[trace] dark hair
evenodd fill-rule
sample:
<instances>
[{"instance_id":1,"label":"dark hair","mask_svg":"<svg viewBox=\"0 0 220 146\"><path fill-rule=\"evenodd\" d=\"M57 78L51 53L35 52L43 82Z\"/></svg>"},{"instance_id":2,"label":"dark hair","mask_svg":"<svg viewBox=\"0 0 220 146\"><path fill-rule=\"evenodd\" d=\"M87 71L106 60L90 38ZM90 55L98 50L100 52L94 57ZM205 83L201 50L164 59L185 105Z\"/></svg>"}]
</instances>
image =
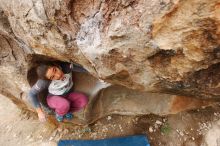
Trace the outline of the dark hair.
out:
<instances>
[{"instance_id":1,"label":"dark hair","mask_svg":"<svg viewBox=\"0 0 220 146\"><path fill-rule=\"evenodd\" d=\"M41 64L37 67L36 71L38 76L38 78L46 80L50 80L46 77L46 74L49 68L50 67L54 66L59 67L59 65L55 63L43 63L45 64Z\"/></svg>"},{"instance_id":2,"label":"dark hair","mask_svg":"<svg viewBox=\"0 0 220 146\"><path fill-rule=\"evenodd\" d=\"M42 64L41 64L37 67L36 71L38 76L38 78L42 79L47 80L46 74L48 69L49 69L50 65Z\"/></svg>"}]
</instances>

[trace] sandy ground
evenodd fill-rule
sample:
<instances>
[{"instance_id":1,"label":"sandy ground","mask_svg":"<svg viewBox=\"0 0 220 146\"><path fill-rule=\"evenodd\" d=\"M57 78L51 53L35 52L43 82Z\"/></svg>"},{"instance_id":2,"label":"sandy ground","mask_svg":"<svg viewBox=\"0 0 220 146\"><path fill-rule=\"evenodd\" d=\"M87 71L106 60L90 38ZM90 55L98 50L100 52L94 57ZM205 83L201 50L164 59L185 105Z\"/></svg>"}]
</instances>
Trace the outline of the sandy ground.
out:
<instances>
[{"instance_id":1,"label":"sandy ground","mask_svg":"<svg viewBox=\"0 0 220 146\"><path fill-rule=\"evenodd\" d=\"M184 112L175 115L163 116L163 117L154 115L132 116L111 115L97 121L93 124L85 126L76 126L65 123L58 127L52 124L45 123L41 123L34 117L17 109L15 105L8 100L7 98L0 96L0 115L1 119L0 126L0 146L55 146L60 139L100 139L112 137L139 134L143 134L147 136L152 146L220 146L220 104L213 107Z\"/></svg>"},{"instance_id":2,"label":"sandy ground","mask_svg":"<svg viewBox=\"0 0 220 146\"><path fill-rule=\"evenodd\" d=\"M1 119L0 126L0 146L39 146L56 145L56 143L52 141L48 141L46 138L50 136L51 133L55 127L51 127L51 128L46 124L41 123L36 120L36 118L29 118L28 114L27 113L23 113L10 101L6 98L2 96L0 96L0 115Z\"/></svg>"}]
</instances>

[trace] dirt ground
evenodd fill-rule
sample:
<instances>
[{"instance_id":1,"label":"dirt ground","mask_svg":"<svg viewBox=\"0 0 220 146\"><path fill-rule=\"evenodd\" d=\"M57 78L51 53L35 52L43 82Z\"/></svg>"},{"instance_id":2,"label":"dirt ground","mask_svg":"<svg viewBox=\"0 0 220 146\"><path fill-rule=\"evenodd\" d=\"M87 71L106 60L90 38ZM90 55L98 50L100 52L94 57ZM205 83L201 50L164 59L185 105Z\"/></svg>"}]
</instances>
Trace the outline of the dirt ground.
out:
<instances>
[{"instance_id":1,"label":"dirt ground","mask_svg":"<svg viewBox=\"0 0 220 146\"><path fill-rule=\"evenodd\" d=\"M101 119L90 125L84 126L77 126L64 123L57 127L55 124L41 123L37 120L37 118L21 111L5 97L0 96L0 114L1 118L0 127L0 146L55 146L60 139L100 139L112 137L131 135L142 134L146 135L152 146L220 146L220 104L211 107L184 112L175 115L163 116L150 115L132 116L111 115Z\"/></svg>"}]
</instances>

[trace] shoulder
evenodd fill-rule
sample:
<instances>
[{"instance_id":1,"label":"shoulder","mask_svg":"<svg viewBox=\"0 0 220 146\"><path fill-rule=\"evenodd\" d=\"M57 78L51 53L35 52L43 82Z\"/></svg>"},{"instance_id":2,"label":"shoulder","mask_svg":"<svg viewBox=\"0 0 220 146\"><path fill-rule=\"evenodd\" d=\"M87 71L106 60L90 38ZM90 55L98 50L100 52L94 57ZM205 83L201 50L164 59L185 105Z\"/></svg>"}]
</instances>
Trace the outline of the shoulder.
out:
<instances>
[{"instance_id":1,"label":"shoulder","mask_svg":"<svg viewBox=\"0 0 220 146\"><path fill-rule=\"evenodd\" d=\"M65 63L61 63L60 66L62 69L64 73L68 73L71 72L72 68L71 70L71 64L69 63L63 62Z\"/></svg>"},{"instance_id":2,"label":"shoulder","mask_svg":"<svg viewBox=\"0 0 220 146\"><path fill-rule=\"evenodd\" d=\"M37 81L32 88L36 89L37 90L41 90L49 86L50 81L41 79L38 79Z\"/></svg>"}]
</instances>

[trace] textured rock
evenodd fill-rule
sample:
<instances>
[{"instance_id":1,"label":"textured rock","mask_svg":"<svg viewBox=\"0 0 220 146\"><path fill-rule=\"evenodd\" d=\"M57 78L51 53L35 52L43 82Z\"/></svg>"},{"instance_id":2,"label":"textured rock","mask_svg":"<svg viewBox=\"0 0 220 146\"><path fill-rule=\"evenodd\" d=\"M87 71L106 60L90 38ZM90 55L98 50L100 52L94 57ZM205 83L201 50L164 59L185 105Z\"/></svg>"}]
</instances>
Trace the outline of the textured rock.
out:
<instances>
[{"instance_id":1,"label":"textured rock","mask_svg":"<svg viewBox=\"0 0 220 146\"><path fill-rule=\"evenodd\" d=\"M102 117L104 117L110 114L133 115L140 115L149 114L164 115L175 114L182 111L186 110L193 109L204 106L209 106L214 102L209 102L202 100L196 99L192 99L188 97L174 96L175 95L164 94L152 93L138 92L131 90L118 86L113 86L105 89L100 92L97 98L90 100L90 104L87 106L84 119L89 123L90 123Z\"/></svg>"},{"instance_id":2,"label":"textured rock","mask_svg":"<svg viewBox=\"0 0 220 146\"><path fill-rule=\"evenodd\" d=\"M14 101L21 98L25 100L26 94L30 87L36 80L33 76L34 72L32 69L40 62L51 60L56 60L79 63L84 67L95 77L104 80L113 84L122 85L137 91L144 91L203 98L219 99L220 89L219 90L220 52L220 4L218 0L146 0L118 0L114 1L110 0L43 0L9 0L11 1L0 0L0 74L1 92L12 96Z\"/></svg>"},{"instance_id":3,"label":"textured rock","mask_svg":"<svg viewBox=\"0 0 220 146\"><path fill-rule=\"evenodd\" d=\"M217 122L212 123L212 127L209 128L206 133L205 137L203 139L202 145L207 146L207 145L218 146L220 143L220 121L215 121Z\"/></svg>"}]
</instances>

